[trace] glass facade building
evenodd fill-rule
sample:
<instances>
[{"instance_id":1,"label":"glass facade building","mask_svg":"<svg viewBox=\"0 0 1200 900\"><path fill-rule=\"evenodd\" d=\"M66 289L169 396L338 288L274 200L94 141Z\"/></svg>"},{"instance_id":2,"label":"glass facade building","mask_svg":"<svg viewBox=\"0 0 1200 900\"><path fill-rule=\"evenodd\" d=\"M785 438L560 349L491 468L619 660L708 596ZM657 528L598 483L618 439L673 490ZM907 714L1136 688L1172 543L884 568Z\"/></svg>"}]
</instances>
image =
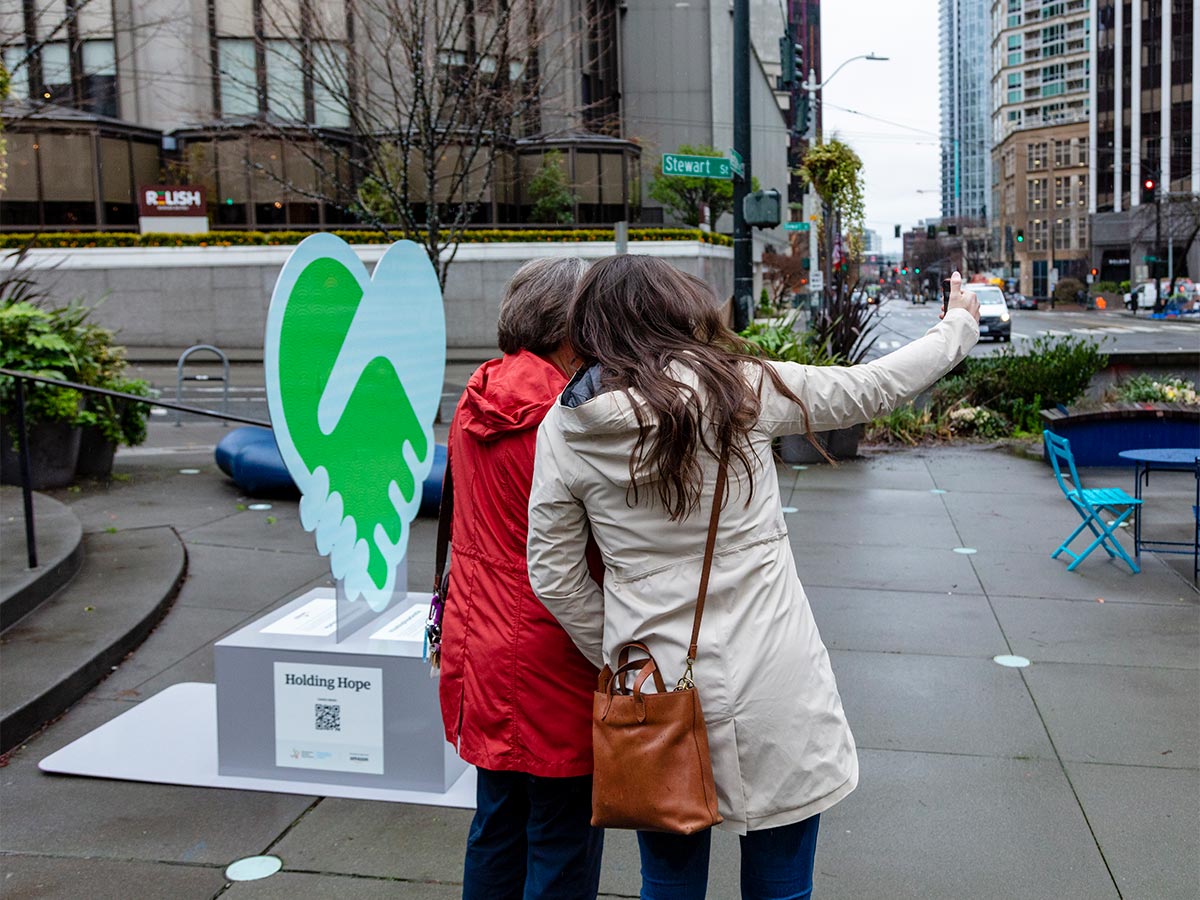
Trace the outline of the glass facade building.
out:
<instances>
[{"instance_id":1,"label":"glass facade building","mask_svg":"<svg viewBox=\"0 0 1200 900\"><path fill-rule=\"evenodd\" d=\"M941 212L943 218L980 220L987 219L991 182L991 21L989 0L939 0L941 179Z\"/></svg>"}]
</instances>

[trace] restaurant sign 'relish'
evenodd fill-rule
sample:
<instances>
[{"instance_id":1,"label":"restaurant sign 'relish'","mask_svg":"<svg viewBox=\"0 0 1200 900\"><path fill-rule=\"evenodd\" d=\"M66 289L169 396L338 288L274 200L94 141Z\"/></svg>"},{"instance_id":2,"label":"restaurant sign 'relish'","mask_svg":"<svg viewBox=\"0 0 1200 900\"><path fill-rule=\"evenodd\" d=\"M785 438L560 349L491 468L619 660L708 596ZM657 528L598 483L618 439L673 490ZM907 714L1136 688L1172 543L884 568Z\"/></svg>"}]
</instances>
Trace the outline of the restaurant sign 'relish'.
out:
<instances>
[{"instance_id":1,"label":"restaurant sign 'relish'","mask_svg":"<svg viewBox=\"0 0 1200 900\"><path fill-rule=\"evenodd\" d=\"M173 186L151 185L138 188L139 215L146 217L167 216L203 216L206 210L206 198L203 186L191 185Z\"/></svg>"}]
</instances>

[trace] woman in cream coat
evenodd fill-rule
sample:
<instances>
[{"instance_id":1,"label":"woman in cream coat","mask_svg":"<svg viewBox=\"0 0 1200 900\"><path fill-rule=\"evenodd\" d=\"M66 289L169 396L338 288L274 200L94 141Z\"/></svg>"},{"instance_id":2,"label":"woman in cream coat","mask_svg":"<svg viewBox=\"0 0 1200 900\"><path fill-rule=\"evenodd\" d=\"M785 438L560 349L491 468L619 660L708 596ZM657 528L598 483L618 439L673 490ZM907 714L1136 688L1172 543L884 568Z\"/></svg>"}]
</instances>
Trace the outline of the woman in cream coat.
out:
<instances>
[{"instance_id":1,"label":"woman in cream coat","mask_svg":"<svg viewBox=\"0 0 1200 900\"><path fill-rule=\"evenodd\" d=\"M833 429L867 421L912 398L962 360L978 339L978 305L955 272L949 311L924 337L872 363L851 367L815 367L755 360L721 320L711 296L696 280L649 256L618 256L596 263L581 282L569 314L568 337L585 364L547 415L539 431L529 517L528 564L533 589L590 661L600 667L628 640L645 641L670 684L683 673L716 474L718 447L729 444L732 454L694 674L707 725L722 827L741 833L743 897L809 897L818 815L849 794L858 782L856 751L830 665L791 555L772 455L772 439L782 434ZM709 833L687 836L640 833L644 898L704 896ZM607 567L602 590L589 575L583 550L591 533Z\"/></svg>"}]
</instances>

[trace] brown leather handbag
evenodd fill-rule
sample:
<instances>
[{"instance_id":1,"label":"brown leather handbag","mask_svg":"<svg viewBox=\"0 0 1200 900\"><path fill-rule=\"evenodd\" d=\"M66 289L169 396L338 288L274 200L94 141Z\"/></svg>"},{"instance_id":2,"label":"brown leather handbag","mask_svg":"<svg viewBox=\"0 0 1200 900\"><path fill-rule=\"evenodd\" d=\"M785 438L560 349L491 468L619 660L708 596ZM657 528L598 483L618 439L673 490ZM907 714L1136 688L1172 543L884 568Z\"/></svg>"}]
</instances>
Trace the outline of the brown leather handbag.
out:
<instances>
[{"instance_id":1,"label":"brown leather handbag","mask_svg":"<svg viewBox=\"0 0 1200 900\"><path fill-rule=\"evenodd\" d=\"M720 508L726 483L727 458L721 458L710 521L685 672L673 691L666 691L663 677L646 644L631 641L620 648L615 673L606 665L601 672L593 706L593 741L594 763L592 826L692 834L720 823L706 728L698 691L692 681L699 633L713 557ZM652 678L656 692L642 692ZM631 673L636 673L631 691L626 684ZM634 651L645 655L630 660Z\"/></svg>"}]
</instances>

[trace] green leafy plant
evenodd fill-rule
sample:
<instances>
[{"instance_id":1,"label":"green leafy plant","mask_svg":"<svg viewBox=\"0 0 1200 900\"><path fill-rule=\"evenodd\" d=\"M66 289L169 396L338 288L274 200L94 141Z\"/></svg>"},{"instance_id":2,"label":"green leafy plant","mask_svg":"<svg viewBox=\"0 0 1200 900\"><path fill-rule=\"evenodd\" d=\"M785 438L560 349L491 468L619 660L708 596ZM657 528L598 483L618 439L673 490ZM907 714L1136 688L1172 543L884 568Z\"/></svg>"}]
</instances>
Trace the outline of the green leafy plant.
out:
<instances>
[{"instance_id":1,"label":"green leafy plant","mask_svg":"<svg viewBox=\"0 0 1200 900\"><path fill-rule=\"evenodd\" d=\"M255 231L221 231L196 234L140 234L124 232L47 232L34 235L9 233L0 235L0 249L43 248L188 247L217 247L297 244L314 231L281 230L267 233ZM613 230L601 228L485 229L464 230L459 243L537 243L594 241L611 242L615 239ZM723 246L732 246L732 238L727 235L690 228L630 228L629 241L694 241ZM349 229L330 232L353 244L388 244L392 240L380 230Z\"/></svg>"},{"instance_id":2,"label":"green leafy plant","mask_svg":"<svg viewBox=\"0 0 1200 900\"><path fill-rule=\"evenodd\" d=\"M839 279L835 282L825 303L813 317L810 326L812 343L822 348L824 354L844 365L854 365L862 362L873 346L876 339L874 332L879 323L877 306L865 303L865 295L861 290L861 281L852 287Z\"/></svg>"},{"instance_id":3,"label":"green leafy plant","mask_svg":"<svg viewBox=\"0 0 1200 900\"><path fill-rule=\"evenodd\" d=\"M849 254L854 258L861 246L865 215L861 159L850 146L835 137L827 142L812 145L804 156L799 172L802 183L811 185L826 205L841 214L843 226L850 236Z\"/></svg>"},{"instance_id":4,"label":"green leafy plant","mask_svg":"<svg viewBox=\"0 0 1200 900\"><path fill-rule=\"evenodd\" d=\"M1057 282L1054 291L1054 298L1057 303L1071 303L1076 302L1079 296L1080 292L1084 291L1084 284L1075 278L1064 278Z\"/></svg>"},{"instance_id":5,"label":"green leafy plant","mask_svg":"<svg viewBox=\"0 0 1200 900\"><path fill-rule=\"evenodd\" d=\"M528 184L527 191L532 204L531 220L539 223L572 224L574 219L572 210L577 199L571 188L562 151L549 151L543 155L542 164Z\"/></svg>"},{"instance_id":6,"label":"green leafy plant","mask_svg":"<svg viewBox=\"0 0 1200 900\"><path fill-rule=\"evenodd\" d=\"M838 361L827 354L823 346L813 341L810 333L799 330L799 312L794 313L779 319L752 323L739 335L746 341L751 352L763 358L809 365L835 365Z\"/></svg>"},{"instance_id":7,"label":"green leafy plant","mask_svg":"<svg viewBox=\"0 0 1200 900\"><path fill-rule=\"evenodd\" d=\"M1188 405L1196 405L1200 403L1196 390L1195 383L1178 376L1168 376L1160 378L1142 374L1130 378L1117 386L1113 392L1116 400L1131 402L1176 402Z\"/></svg>"},{"instance_id":8,"label":"green leafy plant","mask_svg":"<svg viewBox=\"0 0 1200 900\"><path fill-rule=\"evenodd\" d=\"M944 417L936 415L933 409L928 406L918 409L912 404L907 404L886 415L873 420L867 427L865 437L867 441L875 443L896 443L912 446L931 440L948 438L951 434Z\"/></svg>"}]
</instances>

